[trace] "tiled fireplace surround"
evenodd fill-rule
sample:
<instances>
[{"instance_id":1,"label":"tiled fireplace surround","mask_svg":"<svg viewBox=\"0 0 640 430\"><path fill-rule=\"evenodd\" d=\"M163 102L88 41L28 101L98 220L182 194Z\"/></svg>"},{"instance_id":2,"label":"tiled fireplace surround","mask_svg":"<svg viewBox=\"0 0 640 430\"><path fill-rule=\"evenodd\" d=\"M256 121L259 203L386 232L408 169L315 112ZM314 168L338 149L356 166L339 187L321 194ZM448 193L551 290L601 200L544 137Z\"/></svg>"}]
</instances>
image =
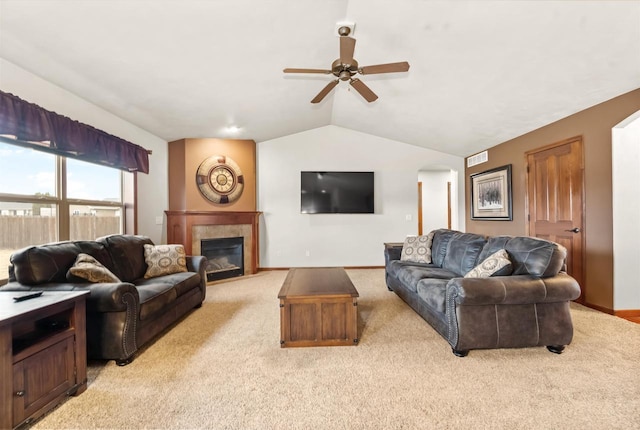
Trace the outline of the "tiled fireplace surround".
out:
<instances>
[{"instance_id":1,"label":"tiled fireplace surround","mask_svg":"<svg viewBox=\"0 0 640 430\"><path fill-rule=\"evenodd\" d=\"M258 223L260 212L234 212L212 211L166 211L167 221L167 243L182 244L185 248L187 255L201 255L201 239L207 239L237 237L244 237L244 260L245 274L256 274L258 267Z\"/></svg>"}]
</instances>

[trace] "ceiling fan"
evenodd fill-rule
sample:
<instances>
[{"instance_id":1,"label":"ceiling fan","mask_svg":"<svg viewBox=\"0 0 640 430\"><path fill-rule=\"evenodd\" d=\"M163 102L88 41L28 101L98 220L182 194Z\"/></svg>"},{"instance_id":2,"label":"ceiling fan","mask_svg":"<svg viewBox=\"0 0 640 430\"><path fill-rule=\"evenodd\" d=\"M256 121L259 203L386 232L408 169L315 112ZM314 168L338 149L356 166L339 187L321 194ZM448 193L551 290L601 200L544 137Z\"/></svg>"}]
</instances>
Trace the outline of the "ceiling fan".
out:
<instances>
[{"instance_id":1,"label":"ceiling fan","mask_svg":"<svg viewBox=\"0 0 640 430\"><path fill-rule=\"evenodd\" d=\"M325 86L311 101L311 103L318 103L341 81L349 81L351 86L369 102L375 101L378 97L372 90L359 79L352 77L357 73L364 75L399 72L404 72L408 71L410 66L408 62L401 62L359 67L358 63L353 57L356 40L349 36L351 29L347 26L342 26L337 30L340 37L340 57L332 63L330 70L326 69L318 69L284 68L283 73L303 73L332 74L338 78Z\"/></svg>"}]
</instances>

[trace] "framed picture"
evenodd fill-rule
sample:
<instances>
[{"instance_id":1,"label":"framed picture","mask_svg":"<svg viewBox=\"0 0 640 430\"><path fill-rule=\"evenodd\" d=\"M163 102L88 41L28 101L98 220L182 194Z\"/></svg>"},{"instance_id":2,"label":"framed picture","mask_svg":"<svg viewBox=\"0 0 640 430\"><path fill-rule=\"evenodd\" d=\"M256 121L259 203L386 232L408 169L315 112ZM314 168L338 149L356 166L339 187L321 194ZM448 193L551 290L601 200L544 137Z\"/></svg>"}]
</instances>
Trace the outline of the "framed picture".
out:
<instances>
[{"instance_id":1,"label":"framed picture","mask_svg":"<svg viewBox=\"0 0 640 430\"><path fill-rule=\"evenodd\" d=\"M512 220L512 201L511 178L511 164L471 175L471 219L476 220Z\"/></svg>"}]
</instances>

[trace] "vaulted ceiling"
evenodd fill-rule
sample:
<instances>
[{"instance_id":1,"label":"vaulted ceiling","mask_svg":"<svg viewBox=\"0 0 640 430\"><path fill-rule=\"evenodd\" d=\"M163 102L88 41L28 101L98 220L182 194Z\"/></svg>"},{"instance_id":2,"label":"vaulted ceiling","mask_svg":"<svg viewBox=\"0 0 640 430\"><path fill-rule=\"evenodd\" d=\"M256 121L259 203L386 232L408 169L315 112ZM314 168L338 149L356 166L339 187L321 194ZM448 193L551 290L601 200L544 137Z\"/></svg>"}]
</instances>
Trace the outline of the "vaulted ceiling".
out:
<instances>
[{"instance_id":1,"label":"vaulted ceiling","mask_svg":"<svg viewBox=\"0 0 640 430\"><path fill-rule=\"evenodd\" d=\"M90 0L0 0L0 56L168 141L186 137L230 137L254 139L259 142L331 124L461 156L467 156L614 97L640 87L640 1L514 1L334 0ZM309 102L332 78L326 75L284 75L284 67L329 68L340 53L336 22L355 22L355 57L361 66L407 60L411 66L409 72L360 77L380 98L369 104L343 81L319 105ZM232 125L240 128L235 134L227 128Z\"/></svg>"}]
</instances>

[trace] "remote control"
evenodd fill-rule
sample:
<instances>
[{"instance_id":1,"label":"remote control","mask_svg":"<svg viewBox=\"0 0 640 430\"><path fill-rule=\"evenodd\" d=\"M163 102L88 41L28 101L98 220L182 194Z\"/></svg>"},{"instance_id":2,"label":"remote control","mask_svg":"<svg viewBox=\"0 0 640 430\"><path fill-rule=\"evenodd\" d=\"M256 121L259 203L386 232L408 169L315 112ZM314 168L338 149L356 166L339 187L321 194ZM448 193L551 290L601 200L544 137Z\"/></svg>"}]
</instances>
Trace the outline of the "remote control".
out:
<instances>
[{"instance_id":1,"label":"remote control","mask_svg":"<svg viewBox=\"0 0 640 430\"><path fill-rule=\"evenodd\" d=\"M19 296L17 296L13 297L14 301L18 302L22 301L41 296L43 293L43 291L33 291L26 294Z\"/></svg>"}]
</instances>

